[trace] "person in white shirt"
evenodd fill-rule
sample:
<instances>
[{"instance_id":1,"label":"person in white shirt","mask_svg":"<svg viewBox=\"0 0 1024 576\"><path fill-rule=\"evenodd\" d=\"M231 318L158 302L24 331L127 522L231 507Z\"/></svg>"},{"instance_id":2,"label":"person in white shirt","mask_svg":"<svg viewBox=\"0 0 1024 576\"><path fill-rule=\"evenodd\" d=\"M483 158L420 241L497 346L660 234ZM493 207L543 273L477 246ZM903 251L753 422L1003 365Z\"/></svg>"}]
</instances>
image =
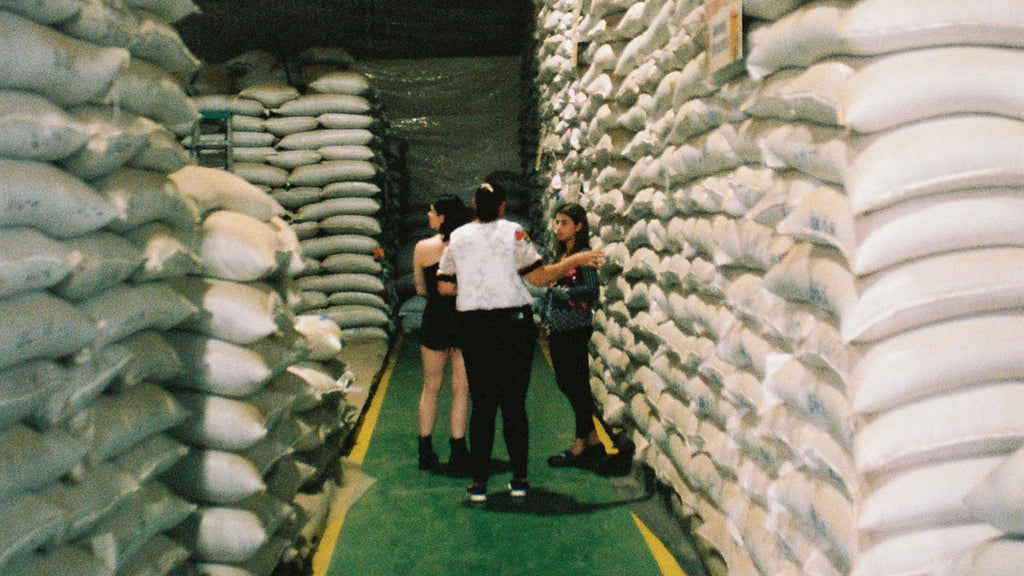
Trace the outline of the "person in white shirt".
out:
<instances>
[{"instance_id":1,"label":"person in white shirt","mask_svg":"<svg viewBox=\"0 0 1024 576\"><path fill-rule=\"evenodd\" d=\"M537 334L532 312L533 297L523 280L539 287L546 286L575 266L597 266L605 256L603 251L579 252L554 264L546 265L521 226L504 218L505 192L498 183L483 183L476 192L474 205L478 219L454 230L438 264L438 288L441 293L456 294L456 307L459 312L460 336L469 383L471 403L470 422L470 467L473 483L467 490L471 502L486 502L490 458L493 448L497 410L501 409L504 436L513 474L508 488L513 499L525 497L528 489L527 470L529 431L525 404Z\"/></svg>"}]
</instances>

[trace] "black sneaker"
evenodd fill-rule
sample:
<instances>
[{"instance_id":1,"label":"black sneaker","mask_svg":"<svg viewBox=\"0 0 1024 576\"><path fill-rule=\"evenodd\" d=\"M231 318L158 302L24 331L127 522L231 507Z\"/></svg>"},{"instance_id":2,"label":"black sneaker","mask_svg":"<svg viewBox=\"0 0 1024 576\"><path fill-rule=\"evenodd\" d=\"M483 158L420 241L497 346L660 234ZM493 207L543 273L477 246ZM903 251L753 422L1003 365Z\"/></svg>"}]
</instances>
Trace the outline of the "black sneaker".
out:
<instances>
[{"instance_id":1,"label":"black sneaker","mask_svg":"<svg viewBox=\"0 0 1024 576\"><path fill-rule=\"evenodd\" d=\"M512 479L508 485L511 498L526 498L530 485L526 480L516 480Z\"/></svg>"},{"instance_id":2,"label":"black sneaker","mask_svg":"<svg viewBox=\"0 0 1024 576\"><path fill-rule=\"evenodd\" d=\"M603 444L587 445L579 455L575 454L570 450L555 455L549 458L547 462L550 467L589 467L607 456L607 454Z\"/></svg>"},{"instance_id":3,"label":"black sneaker","mask_svg":"<svg viewBox=\"0 0 1024 576\"><path fill-rule=\"evenodd\" d=\"M466 491L470 502L475 503L484 503L487 499L487 488L486 484L479 483L475 483L468 487Z\"/></svg>"}]
</instances>

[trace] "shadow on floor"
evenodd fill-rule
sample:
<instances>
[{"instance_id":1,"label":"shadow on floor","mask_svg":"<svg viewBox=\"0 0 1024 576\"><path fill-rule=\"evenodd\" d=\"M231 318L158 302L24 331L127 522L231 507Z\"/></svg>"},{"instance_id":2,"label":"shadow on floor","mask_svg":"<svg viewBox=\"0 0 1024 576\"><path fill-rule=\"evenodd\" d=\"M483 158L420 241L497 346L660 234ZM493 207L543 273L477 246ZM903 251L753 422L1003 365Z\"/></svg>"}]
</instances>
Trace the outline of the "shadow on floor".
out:
<instances>
[{"instance_id":1,"label":"shadow on floor","mask_svg":"<svg viewBox=\"0 0 1024 576\"><path fill-rule=\"evenodd\" d=\"M651 497L647 495L632 499L593 503L580 501L572 496L550 491L539 487L532 487L525 499L513 499L508 492L498 492L489 494L487 502L480 504L465 501L462 507L477 508L487 512L525 514L540 516L558 516L583 515L622 506L630 506Z\"/></svg>"}]
</instances>

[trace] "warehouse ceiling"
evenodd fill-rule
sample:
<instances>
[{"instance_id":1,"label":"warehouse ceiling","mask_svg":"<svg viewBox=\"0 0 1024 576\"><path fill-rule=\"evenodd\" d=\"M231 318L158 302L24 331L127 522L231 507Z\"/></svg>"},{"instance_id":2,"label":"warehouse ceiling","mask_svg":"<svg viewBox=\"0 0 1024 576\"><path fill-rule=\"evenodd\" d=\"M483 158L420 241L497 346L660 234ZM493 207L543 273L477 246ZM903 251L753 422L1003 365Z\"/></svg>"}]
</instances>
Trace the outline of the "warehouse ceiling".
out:
<instances>
[{"instance_id":1,"label":"warehouse ceiling","mask_svg":"<svg viewBox=\"0 0 1024 576\"><path fill-rule=\"evenodd\" d=\"M535 7L530 0L196 0L201 11L177 23L179 33L195 55L207 62L220 63L251 50L265 50L284 60L289 60L307 48L315 46L342 47L358 60L376 59L499 56L521 54L531 33Z\"/></svg>"}]
</instances>

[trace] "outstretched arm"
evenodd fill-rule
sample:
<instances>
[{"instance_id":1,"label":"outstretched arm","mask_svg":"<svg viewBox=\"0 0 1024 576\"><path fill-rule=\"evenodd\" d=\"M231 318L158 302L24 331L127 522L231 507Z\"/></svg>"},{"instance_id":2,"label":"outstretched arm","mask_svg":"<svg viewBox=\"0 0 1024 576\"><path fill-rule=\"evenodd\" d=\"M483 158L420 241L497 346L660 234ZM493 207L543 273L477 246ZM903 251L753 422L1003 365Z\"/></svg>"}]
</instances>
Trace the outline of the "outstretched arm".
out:
<instances>
[{"instance_id":1,"label":"outstretched arm","mask_svg":"<svg viewBox=\"0 0 1024 576\"><path fill-rule=\"evenodd\" d=\"M522 275L531 284L538 287L546 286L562 277L570 270L576 267L583 266L597 267L603 262L606 255L603 249L576 253L556 263L540 265Z\"/></svg>"}]
</instances>

